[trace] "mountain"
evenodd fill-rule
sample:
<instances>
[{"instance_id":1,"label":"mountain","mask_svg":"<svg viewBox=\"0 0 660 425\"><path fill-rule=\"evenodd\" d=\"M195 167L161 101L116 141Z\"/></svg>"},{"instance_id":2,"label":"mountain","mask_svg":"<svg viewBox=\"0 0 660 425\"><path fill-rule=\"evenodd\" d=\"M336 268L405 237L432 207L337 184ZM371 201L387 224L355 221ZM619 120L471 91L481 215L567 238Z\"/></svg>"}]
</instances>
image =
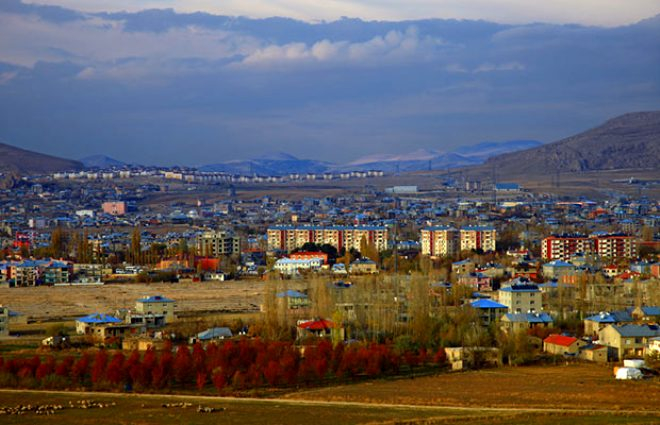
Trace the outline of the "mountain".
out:
<instances>
[{"instance_id":1,"label":"mountain","mask_svg":"<svg viewBox=\"0 0 660 425\"><path fill-rule=\"evenodd\" d=\"M574 172L600 170L631 169L658 169L660 162L660 111L627 113L609 120L601 125L571 137L538 147L517 152L500 155L486 160L485 167L496 169L499 175L548 174L558 172Z\"/></svg>"},{"instance_id":2,"label":"mountain","mask_svg":"<svg viewBox=\"0 0 660 425\"><path fill-rule=\"evenodd\" d=\"M7 173L12 173L24 175L33 174L42 174L70 170L79 170L83 168L83 164L79 162L39 153L23 149L0 142L0 172Z\"/></svg>"},{"instance_id":3,"label":"mountain","mask_svg":"<svg viewBox=\"0 0 660 425\"><path fill-rule=\"evenodd\" d=\"M127 164L123 162L109 157L104 155L93 155L80 159L80 160L86 168L96 168L101 169L116 168L120 168L126 166Z\"/></svg>"},{"instance_id":4,"label":"mountain","mask_svg":"<svg viewBox=\"0 0 660 425\"><path fill-rule=\"evenodd\" d=\"M530 140L515 140L513 141L491 142L484 142L473 145L461 147L449 152L426 149L421 149L400 155L388 154L375 154L362 157L338 168L341 170L363 170L376 169L388 172L398 172L433 170L462 167L481 164L489 158L504 153L540 146L541 142Z\"/></svg>"},{"instance_id":5,"label":"mountain","mask_svg":"<svg viewBox=\"0 0 660 425\"><path fill-rule=\"evenodd\" d=\"M279 152L248 160L236 160L202 166L198 168L200 171L211 172L223 172L231 174L254 175L284 175L292 173L321 173L331 168L334 164L315 160L299 159L294 156L287 153Z\"/></svg>"}]
</instances>

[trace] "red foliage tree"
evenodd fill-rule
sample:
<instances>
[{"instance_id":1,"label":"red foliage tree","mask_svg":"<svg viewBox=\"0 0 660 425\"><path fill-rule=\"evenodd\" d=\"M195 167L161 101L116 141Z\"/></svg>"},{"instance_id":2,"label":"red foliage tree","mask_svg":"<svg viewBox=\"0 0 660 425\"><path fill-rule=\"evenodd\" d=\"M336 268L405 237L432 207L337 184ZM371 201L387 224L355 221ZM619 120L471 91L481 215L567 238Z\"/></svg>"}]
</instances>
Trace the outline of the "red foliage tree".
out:
<instances>
[{"instance_id":1,"label":"red foliage tree","mask_svg":"<svg viewBox=\"0 0 660 425\"><path fill-rule=\"evenodd\" d=\"M74 364L75 360L73 356L67 356L56 366L55 370L55 374L61 377L69 377L71 373L73 364Z\"/></svg>"},{"instance_id":2,"label":"red foliage tree","mask_svg":"<svg viewBox=\"0 0 660 425\"><path fill-rule=\"evenodd\" d=\"M190 381L194 373L192 355L191 357L190 351L187 346L182 345L178 347L173 364L173 374L177 383L184 386Z\"/></svg>"},{"instance_id":3,"label":"red foliage tree","mask_svg":"<svg viewBox=\"0 0 660 425\"><path fill-rule=\"evenodd\" d=\"M220 391L226 386L227 382L226 378L223 372L219 370L214 373L212 378L213 384L218 391Z\"/></svg>"},{"instance_id":4,"label":"red foliage tree","mask_svg":"<svg viewBox=\"0 0 660 425\"><path fill-rule=\"evenodd\" d=\"M85 353L75 362L71 370L71 378L74 383L82 384L89 371L89 367L90 361L89 356Z\"/></svg>"},{"instance_id":5,"label":"red foliage tree","mask_svg":"<svg viewBox=\"0 0 660 425\"><path fill-rule=\"evenodd\" d=\"M99 350L96 354L91 372L91 381L95 384L105 379L105 374L107 366L108 358L107 352L104 350Z\"/></svg>"},{"instance_id":6,"label":"red foliage tree","mask_svg":"<svg viewBox=\"0 0 660 425\"><path fill-rule=\"evenodd\" d=\"M126 379L126 372L124 368L125 357L122 352L117 352L119 353L114 354L110 362L107 367L106 374L107 380L114 385L118 385L123 383Z\"/></svg>"}]
</instances>

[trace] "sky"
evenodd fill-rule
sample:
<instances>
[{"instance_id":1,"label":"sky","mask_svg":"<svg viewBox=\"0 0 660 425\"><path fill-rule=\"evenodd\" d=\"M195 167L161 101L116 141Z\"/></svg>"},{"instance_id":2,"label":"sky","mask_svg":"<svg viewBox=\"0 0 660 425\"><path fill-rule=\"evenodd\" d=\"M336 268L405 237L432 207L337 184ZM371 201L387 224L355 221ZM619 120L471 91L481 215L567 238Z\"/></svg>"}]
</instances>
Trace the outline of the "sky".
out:
<instances>
[{"instance_id":1,"label":"sky","mask_svg":"<svg viewBox=\"0 0 660 425\"><path fill-rule=\"evenodd\" d=\"M300 157L344 163L361 156L380 153L403 153L421 148L444 151L484 141L531 139L549 142L574 134L624 112L660 109L660 1L587 0L531 2L523 0L351 1L255 0L119 1L41 0L37 3L3 0L0 4L0 141L33 150L75 159L102 153L129 163L199 165L260 156L269 152L284 151Z\"/></svg>"}]
</instances>

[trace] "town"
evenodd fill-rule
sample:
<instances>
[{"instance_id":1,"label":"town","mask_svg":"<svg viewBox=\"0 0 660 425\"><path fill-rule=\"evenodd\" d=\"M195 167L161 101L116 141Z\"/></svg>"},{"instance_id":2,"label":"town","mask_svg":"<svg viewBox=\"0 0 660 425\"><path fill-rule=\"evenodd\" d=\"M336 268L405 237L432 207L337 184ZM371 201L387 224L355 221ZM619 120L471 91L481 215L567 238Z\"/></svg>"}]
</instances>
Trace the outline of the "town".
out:
<instances>
[{"instance_id":1,"label":"town","mask_svg":"<svg viewBox=\"0 0 660 425\"><path fill-rule=\"evenodd\" d=\"M348 192L340 196L280 198L264 195L249 200L250 192L226 182L207 181L204 189L185 179L176 186L168 182L168 171L148 173L112 169L93 173L118 179L88 177L85 183L55 175L26 177L16 190L4 191L0 287L4 306L0 334L20 341L22 329L41 328L43 344L58 348L83 345L148 349L165 344L243 337L278 339L300 343L314 336L334 341L406 341L412 347L444 349L453 368L471 368L486 362L496 364L524 362L542 353L606 363L631 358L657 357L660 344L660 284L659 239L660 203L631 196L596 201L563 199L549 194L537 195L515 184L500 184L476 192L460 181L446 200L438 200L437 192L404 186ZM111 293L132 285L141 287L143 297L91 308L30 309L32 298L13 295L29 289L88 297ZM523 334L528 342L511 352L510 343ZM167 295L176 287L185 287L184 300ZM228 306L220 288L241 301ZM62 324L54 335L47 335L50 323ZM204 291L202 306L193 294ZM374 172L370 177L376 182L382 175ZM163 293L151 293L154 286Z\"/></svg>"}]
</instances>

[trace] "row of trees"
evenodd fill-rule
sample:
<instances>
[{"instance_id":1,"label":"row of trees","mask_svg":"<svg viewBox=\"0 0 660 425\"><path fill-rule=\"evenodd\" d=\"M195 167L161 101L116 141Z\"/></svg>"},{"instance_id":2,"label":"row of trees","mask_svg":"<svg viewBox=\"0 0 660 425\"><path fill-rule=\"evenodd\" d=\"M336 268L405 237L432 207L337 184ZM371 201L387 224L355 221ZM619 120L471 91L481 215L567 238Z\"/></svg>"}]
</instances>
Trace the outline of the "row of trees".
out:
<instances>
[{"instance_id":1,"label":"row of trees","mask_svg":"<svg viewBox=\"0 0 660 425\"><path fill-rule=\"evenodd\" d=\"M198 343L191 348L180 345L175 351L169 346L159 352L151 349L142 354L136 350L127 356L122 351L112 352L105 350L84 353L78 358L70 356L57 360L53 356L42 357L4 359L0 357L0 387L61 388L72 388L158 390L168 389L191 390L195 388L200 391L214 387L219 391L243 390L256 388L283 387L302 385L316 385L335 379L353 379L360 376L372 377L410 372L422 366L430 367L441 365L445 362L444 350L434 354L425 350L403 351L384 344L356 345L332 344L324 339L315 345L306 346L302 349L290 343L243 339L237 342L229 341L219 345L210 344L205 347Z\"/></svg>"}]
</instances>

